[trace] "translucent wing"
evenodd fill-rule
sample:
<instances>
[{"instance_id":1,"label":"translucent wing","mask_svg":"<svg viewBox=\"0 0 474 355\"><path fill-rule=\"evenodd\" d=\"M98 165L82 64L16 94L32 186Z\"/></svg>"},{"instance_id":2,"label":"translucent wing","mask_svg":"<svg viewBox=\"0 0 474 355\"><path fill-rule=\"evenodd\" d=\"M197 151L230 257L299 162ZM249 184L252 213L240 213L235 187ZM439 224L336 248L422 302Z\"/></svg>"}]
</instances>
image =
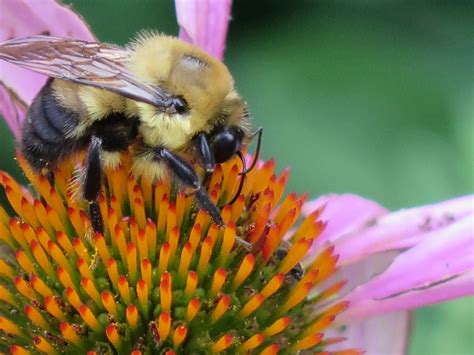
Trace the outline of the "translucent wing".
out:
<instances>
[{"instance_id":1,"label":"translucent wing","mask_svg":"<svg viewBox=\"0 0 474 355\"><path fill-rule=\"evenodd\" d=\"M129 72L126 65L130 59L131 53L128 49L118 46L107 44L88 42L79 40L44 36L31 36L33 37L17 38L0 43L0 58L23 67L48 76L65 80L110 91L131 99L147 103L157 107L165 107L169 105L170 95L161 90L141 82Z\"/></svg>"}]
</instances>

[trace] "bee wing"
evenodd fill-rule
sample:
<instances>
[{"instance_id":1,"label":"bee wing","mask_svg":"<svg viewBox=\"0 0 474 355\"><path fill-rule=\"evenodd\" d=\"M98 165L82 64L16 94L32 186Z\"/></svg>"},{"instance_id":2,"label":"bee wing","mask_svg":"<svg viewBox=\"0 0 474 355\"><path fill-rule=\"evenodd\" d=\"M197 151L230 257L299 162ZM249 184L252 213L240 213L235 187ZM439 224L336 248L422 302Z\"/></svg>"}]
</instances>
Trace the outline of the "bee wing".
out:
<instances>
[{"instance_id":1,"label":"bee wing","mask_svg":"<svg viewBox=\"0 0 474 355\"><path fill-rule=\"evenodd\" d=\"M0 58L23 67L48 76L102 89L113 92L125 97L150 104L157 107L165 107L170 96L162 90L151 86L139 81L127 68L131 55L131 51L123 47L108 44L88 42L79 40L44 36L31 36L33 37L17 38L0 43Z\"/></svg>"}]
</instances>

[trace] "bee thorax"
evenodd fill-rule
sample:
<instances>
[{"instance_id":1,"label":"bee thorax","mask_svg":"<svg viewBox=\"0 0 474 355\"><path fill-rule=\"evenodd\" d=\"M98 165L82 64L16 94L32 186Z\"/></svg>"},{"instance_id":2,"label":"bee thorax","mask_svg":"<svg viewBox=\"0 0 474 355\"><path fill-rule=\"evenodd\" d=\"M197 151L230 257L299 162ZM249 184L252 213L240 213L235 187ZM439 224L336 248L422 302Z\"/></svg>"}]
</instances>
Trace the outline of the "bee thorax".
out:
<instances>
[{"instance_id":1,"label":"bee thorax","mask_svg":"<svg viewBox=\"0 0 474 355\"><path fill-rule=\"evenodd\" d=\"M191 123L189 118L181 115L170 115L162 112L153 114L151 117L146 114L141 114L141 119L142 123L139 128L139 132L142 137L145 144L153 147L164 146L170 149L175 150L184 147L189 142L192 135Z\"/></svg>"}]
</instances>

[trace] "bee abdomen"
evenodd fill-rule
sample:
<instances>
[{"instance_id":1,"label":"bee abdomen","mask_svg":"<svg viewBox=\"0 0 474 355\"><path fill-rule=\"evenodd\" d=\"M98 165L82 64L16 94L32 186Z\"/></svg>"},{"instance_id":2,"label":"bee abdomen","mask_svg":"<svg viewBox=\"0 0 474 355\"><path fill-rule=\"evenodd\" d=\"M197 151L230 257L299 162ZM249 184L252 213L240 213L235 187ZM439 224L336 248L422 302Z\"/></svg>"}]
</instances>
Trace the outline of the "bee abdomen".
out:
<instances>
[{"instance_id":1,"label":"bee abdomen","mask_svg":"<svg viewBox=\"0 0 474 355\"><path fill-rule=\"evenodd\" d=\"M48 82L34 99L27 113L23 128L21 146L21 150L30 164L33 168L39 170L46 167L54 167L62 159L84 146L84 142L76 139L68 138L68 133L77 126L79 119L78 114L73 111L62 106L53 94L51 87L52 80Z\"/></svg>"},{"instance_id":2,"label":"bee abdomen","mask_svg":"<svg viewBox=\"0 0 474 355\"><path fill-rule=\"evenodd\" d=\"M30 108L27 116L27 120L31 120L31 129L37 136L41 141L47 144L63 144L65 139L63 134L54 126L50 122L47 117L48 112L45 106L49 105L46 97L42 96L41 99L34 100Z\"/></svg>"},{"instance_id":3,"label":"bee abdomen","mask_svg":"<svg viewBox=\"0 0 474 355\"><path fill-rule=\"evenodd\" d=\"M64 104L60 103L55 94L57 92L62 88L57 86L53 91L53 87L54 79L49 84L44 87L43 108L50 125L60 131L63 136L70 137L72 132L76 129L80 122L80 118L78 113L70 108L65 107Z\"/></svg>"}]
</instances>

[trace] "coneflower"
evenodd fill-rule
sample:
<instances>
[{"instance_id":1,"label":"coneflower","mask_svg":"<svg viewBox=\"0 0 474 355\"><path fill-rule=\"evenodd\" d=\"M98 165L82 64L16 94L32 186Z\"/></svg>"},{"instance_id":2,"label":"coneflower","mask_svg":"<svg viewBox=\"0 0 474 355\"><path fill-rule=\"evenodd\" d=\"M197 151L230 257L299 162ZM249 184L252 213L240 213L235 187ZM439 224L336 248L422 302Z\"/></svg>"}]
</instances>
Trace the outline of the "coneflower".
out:
<instances>
[{"instance_id":1,"label":"coneflower","mask_svg":"<svg viewBox=\"0 0 474 355\"><path fill-rule=\"evenodd\" d=\"M337 258L331 246L319 254L307 255L326 223L319 220L321 209L300 220L300 213L306 197L290 194L282 198L289 172L275 173L272 159L249 173L242 193L233 205L224 204L238 187L239 162L234 161L217 167L210 181L209 193L215 204L220 205L226 228L219 228L204 211L195 209L192 198L175 189L172 181L163 180L157 183L130 175L128 165L107 172L105 184L99 199L105 227L104 234L92 234L85 202L75 199L68 187L74 164L66 161L55 173L55 183L51 186L46 176L32 174L23 158L17 158L33 188L30 193L6 173L1 173L1 182L15 217L0 209L0 237L10 248L13 262L2 261L0 269L4 283L0 291L2 306L0 329L4 331L0 342L14 353L21 353L20 349L53 352L95 352L99 354L114 350L120 353L160 351L196 353L206 349L211 352L259 350L265 354L302 350L323 351L327 345L342 340L323 336L323 332L348 305L345 301L317 309L344 286L344 282L336 281L329 286L319 287L335 270ZM309 263L303 275L299 262L309 258ZM250 242L250 248L238 240Z\"/></svg>"}]
</instances>

